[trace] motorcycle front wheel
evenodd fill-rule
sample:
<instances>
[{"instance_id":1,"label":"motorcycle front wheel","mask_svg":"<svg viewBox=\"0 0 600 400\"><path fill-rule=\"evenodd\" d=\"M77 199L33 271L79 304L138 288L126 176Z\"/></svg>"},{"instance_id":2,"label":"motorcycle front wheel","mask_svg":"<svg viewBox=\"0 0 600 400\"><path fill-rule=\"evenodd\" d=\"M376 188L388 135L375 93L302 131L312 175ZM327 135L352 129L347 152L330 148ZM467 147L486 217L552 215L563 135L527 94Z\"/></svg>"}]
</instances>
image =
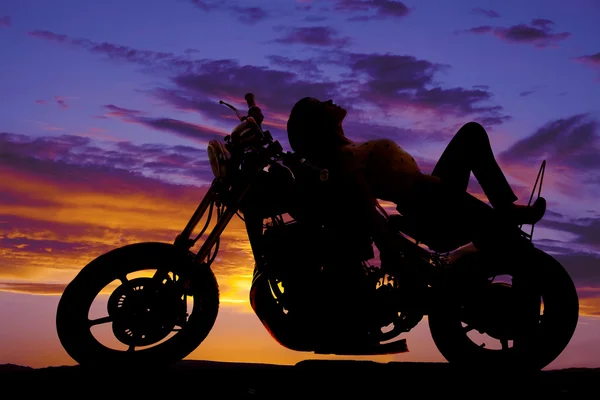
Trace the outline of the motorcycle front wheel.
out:
<instances>
[{"instance_id":1,"label":"motorcycle front wheel","mask_svg":"<svg viewBox=\"0 0 600 400\"><path fill-rule=\"evenodd\" d=\"M85 266L64 291L59 302L56 318L57 332L62 346L73 359L83 366L120 366L151 367L174 363L182 359L198 347L212 329L218 313L219 303L219 288L211 268L192 264L193 253L176 248L172 243L147 242L127 245L113 250L98 257ZM98 298L101 305L93 316L93 305ZM104 328L101 335L93 332L98 327Z\"/></svg>"},{"instance_id":2,"label":"motorcycle front wheel","mask_svg":"<svg viewBox=\"0 0 600 400\"><path fill-rule=\"evenodd\" d=\"M428 317L430 330L435 344L444 357L451 363L469 368L489 367L493 368L541 370L557 358L570 342L578 321L579 303L575 285L563 266L551 256L533 247L523 253L516 253L511 256L477 253L466 257L456 265L457 274L452 283L440 291L434 308ZM527 294L519 298L515 293L515 279L527 280ZM529 309L534 311L528 315L528 328L520 326L523 321L524 299L528 299ZM519 329L529 329L525 335L518 336ZM504 282L498 281L499 277L507 277Z\"/></svg>"}]
</instances>

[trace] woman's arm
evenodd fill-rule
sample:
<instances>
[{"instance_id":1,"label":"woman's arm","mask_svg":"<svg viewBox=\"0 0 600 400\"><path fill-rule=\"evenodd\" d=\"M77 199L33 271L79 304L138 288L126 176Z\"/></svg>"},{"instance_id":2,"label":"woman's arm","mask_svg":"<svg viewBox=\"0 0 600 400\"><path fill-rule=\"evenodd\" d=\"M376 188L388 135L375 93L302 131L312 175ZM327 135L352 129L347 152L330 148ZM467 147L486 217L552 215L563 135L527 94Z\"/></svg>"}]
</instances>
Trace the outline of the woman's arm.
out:
<instances>
[{"instance_id":1,"label":"woman's arm","mask_svg":"<svg viewBox=\"0 0 600 400\"><path fill-rule=\"evenodd\" d=\"M380 252L382 261L385 258L391 262L400 258L400 252L408 240L401 236L390 231L387 220L377 209L376 197L372 194L371 185L366 176L363 169L355 169L348 172L344 180L344 184L347 190L346 201L348 201L348 209L352 210L352 215L348 216L361 229L367 229L372 236L376 246Z\"/></svg>"}]
</instances>

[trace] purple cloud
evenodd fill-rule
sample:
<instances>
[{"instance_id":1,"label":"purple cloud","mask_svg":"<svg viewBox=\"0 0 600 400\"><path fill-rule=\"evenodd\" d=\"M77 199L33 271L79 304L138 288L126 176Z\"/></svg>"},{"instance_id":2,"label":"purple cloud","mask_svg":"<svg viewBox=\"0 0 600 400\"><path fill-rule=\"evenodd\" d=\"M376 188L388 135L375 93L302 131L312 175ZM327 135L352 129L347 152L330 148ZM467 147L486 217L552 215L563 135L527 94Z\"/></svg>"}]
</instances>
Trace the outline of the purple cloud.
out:
<instances>
[{"instance_id":1,"label":"purple cloud","mask_svg":"<svg viewBox=\"0 0 600 400\"><path fill-rule=\"evenodd\" d=\"M109 112L105 115L107 116L122 117L137 117L144 114L146 113L138 110L136 110L128 109L116 106L112 104L108 104L103 107Z\"/></svg>"},{"instance_id":2,"label":"purple cloud","mask_svg":"<svg viewBox=\"0 0 600 400\"><path fill-rule=\"evenodd\" d=\"M547 30L551 29L552 25L554 25L553 21L546 19L538 18L532 20L531 25L540 27L542 29Z\"/></svg>"},{"instance_id":3,"label":"purple cloud","mask_svg":"<svg viewBox=\"0 0 600 400\"><path fill-rule=\"evenodd\" d=\"M238 15L238 20L244 23L249 24L253 24L257 23L266 19L270 16L269 12L259 7L240 7L235 9Z\"/></svg>"},{"instance_id":4,"label":"purple cloud","mask_svg":"<svg viewBox=\"0 0 600 400\"><path fill-rule=\"evenodd\" d=\"M597 67L600 67L600 51L599 53L577 57L576 60L584 63L593 65Z\"/></svg>"},{"instance_id":5,"label":"purple cloud","mask_svg":"<svg viewBox=\"0 0 600 400\"><path fill-rule=\"evenodd\" d=\"M542 90L547 86L545 85L537 85L528 90L521 91L519 94L520 97L526 97L538 92Z\"/></svg>"},{"instance_id":6,"label":"purple cloud","mask_svg":"<svg viewBox=\"0 0 600 400\"><path fill-rule=\"evenodd\" d=\"M490 26L477 26L479 27L468 28L470 29L463 31L459 31L461 32L465 32L477 34L492 32L494 28Z\"/></svg>"},{"instance_id":7,"label":"purple cloud","mask_svg":"<svg viewBox=\"0 0 600 400\"><path fill-rule=\"evenodd\" d=\"M66 98L61 96L54 96L52 100L51 101L53 102L59 107L63 109L67 109L70 107L69 106L66 101ZM42 99L37 99L35 102L36 104L45 105L49 103L49 101Z\"/></svg>"},{"instance_id":8,"label":"purple cloud","mask_svg":"<svg viewBox=\"0 0 600 400\"><path fill-rule=\"evenodd\" d=\"M574 58L574 60L595 69L600 69L600 52L597 53L588 55L585 55Z\"/></svg>"},{"instance_id":9,"label":"purple cloud","mask_svg":"<svg viewBox=\"0 0 600 400\"><path fill-rule=\"evenodd\" d=\"M108 143L101 146L86 137L66 135L33 138L23 135L0 133L0 164L32 173L49 179L56 182L78 180L84 182L92 178L99 184L117 174L120 180L135 179L147 177L166 177L172 181L197 185L202 185L213 180L205 149L186 146L172 146L148 144L144 145L137 145L127 142ZM8 202L7 193L0 194L0 203ZM106 182L107 191L111 191L110 184Z\"/></svg>"},{"instance_id":10,"label":"purple cloud","mask_svg":"<svg viewBox=\"0 0 600 400\"><path fill-rule=\"evenodd\" d=\"M113 117L117 117L126 122L141 124L157 130L173 133L182 137L195 140L200 143L205 144L212 139L224 136L225 133L204 126L170 118L158 118L146 117L143 111L127 109L110 104L103 107L109 112L104 116Z\"/></svg>"},{"instance_id":11,"label":"purple cloud","mask_svg":"<svg viewBox=\"0 0 600 400\"><path fill-rule=\"evenodd\" d=\"M597 155L600 150L600 139L598 135L599 122L591 118L586 114L579 114L566 118L562 118L549 122L537 130L531 135L517 142L499 156L500 158L508 162L528 164L540 162L543 158L553 163L575 169L582 173L600 169L600 160Z\"/></svg>"},{"instance_id":12,"label":"purple cloud","mask_svg":"<svg viewBox=\"0 0 600 400\"><path fill-rule=\"evenodd\" d=\"M482 15L489 18L498 18L502 16L496 11L491 9L489 9L477 8L473 8L471 11L475 14Z\"/></svg>"},{"instance_id":13,"label":"purple cloud","mask_svg":"<svg viewBox=\"0 0 600 400\"><path fill-rule=\"evenodd\" d=\"M509 116L502 114L502 106L487 104L493 96L489 91L482 89L469 89L458 87L444 88L436 84L434 77L435 73L448 69L448 65L436 64L410 56L403 56L387 54L347 54L338 61L352 70L351 76L361 82L358 86L358 93L361 99L368 100L386 110L404 106L408 106L419 109L425 109L459 117L476 117L483 120L486 125L498 124L509 119Z\"/></svg>"},{"instance_id":14,"label":"purple cloud","mask_svg":"<svg viewBox=\"0 0 600 400\"><path fill-rule=\"evenodd\" d=\"M136 118L137 121L145 125L158 130L171 132L183 137L198 140L202 143L208 143L209 140L218 138L224 136L224 134L215 130L198 125L170 118Z\"/></svg>"},{"instance_id":15,"label":"purple cloud","mask_svg":"<svg viewBox=\"0 0 600 400\"><path fill-rule=\"evenodd\" d=\"M589 252L566 252L562 254L555 255L555 257L565 268L575 283L578 288L587 287L598 287L600 284L600 258L597 254Z\"/></svg>"},{"instance_id":16,"label":"purple cloud","mask_svg":"<svg viewBox=\"0 0 600 400\"><path fill-rule=\"evenodd\" d=\"M191 0L192 3L204 11L209 11L210 9L206 2L205 1L197 0Z\"/></svg>"},{"instance_id":17,"label":"purple cloud","mask_svg":"<svg viewBox=\"0 0 600 400\"><path fill-rule=\"evenodd\" d=\"M43 30L36 30L28 33L29 36L57 43L70 45L82 48L93 53L104 54L110 59L120 61L125 61L155 68L162 68L166 69L179 68L194 68L194 63L189 59L189 55L185 56L177 56L172 53L135 49L127 46L123 46L105 42L99 43L91 41L87 39L77 39L71 38L66 35Z\"/></svg>"},{"instance_id":18,"label":"purple cloud","mask_svg":"<svg viewBox=\"0 0 600 400\"><path fill-rule=\"evenodd\" d=\"M65 98L64 98L60 96L55 96L54 99L56 103L60 108L64 109L68 109L69 107L67 103L66 102Z\"/></svg>"},{"instance_id":19,"label":"purple cloud","mask_svg":"<svg viewBox=\"0 0 600 400\"><path fill-rule=\"evenodd\" d=\"M12 26L12 22L10 17L8 16L2 16L4 17L0 17L0 27L5 26L5 27L9 27Z\"/></svg>"},{"instance_id":20,"label":"purple cloud","mask_svg":"<svg viewBox=\"0 0 600 400\"><path fill-rule=\"evenodd\" d=\"M28 33L30 36L60 43L65 43L63 42L71 41L66 35L53 33L53 32L42 30L36 30Z\"/></svg>"},{"instance_id":21,"label":"purple cloud","mask_svg":"<svg viewBox=\"0 0 600 400\"><path fill-rule=\"evenodd\" d=\"M146 92L151 96L159 100L163 101L168 105L182 111L194 111L200 113L205 119L215 120L227 117L231 117L231 111L227 109L216 101L212 100L205 96L200 96L185 89L171 88L155 88Z\"/></svg>"},{"instance_id":22,"label":"purple cloud","mask_svg":"<svg viewBox=\"0 0 600 400\"><path fill-rule=\"evenodd\" d=\"M262 8L254 6L246 7L237 5L227 4L223 1L209 1L191 0L195 6L205 12L220 11L229 11L234 14L239 22L250 25L255 24L268 18L271 14L266 10Z\"/></svg>"},{"instance_id":23,"label":"purple cloud","mask_svg":"<svg viewBox=\"0 0 600 400\"><path fill-rule=\"evenodd\" d=\"M293 59L293 58L277 55L270 55L266 57L273 65L282 67L288 70L295 70L300 74L309 77L320 77L323 72L315 62L311 60Z\"/></svg>"},{"instance_id":24,"label":"purple cloud","mask_svg":"<svg viewBox=\"0 0 600 400\"><path fill-rule=\"evenodd\" d=\"M302 44L314 46L326 46L343 47L350 44L351 40L347 37L340 37L335 30L329 27L321 26L317 27L310 27L288 28L280 27L275 29L278 31L285 31L285 35L274 40L275 42L285 44Z\"/></svg>"},{"instance_id":25,"label":"purple cloud","mask_svg":"<svg viewBox=\"0 0 600 400\"><path fill-rule=\"evenodd\" d=\"M559 178L551 181L558 192L571 197L576 190L578 196L590 196L597 197L597 192L600 181L600 160L598 156L600 149L600 122L585 114L580 114L551 121L535 131L532 135L518 141L504 152L499 155L499 159L510 164L514 169L528 168L545 160L552 166L553 176L558 172Z\"/></svg>"},{"instance_id":26,"label":"purple cloud","mask_svg":"<svg viewBox=\"0 0 600 400\"><path fill-rule=\"evenodd\" d=\"M600 218L596 217L590 217L569 219L564 217L558 219L545 219L540 222L541 226L559 231L571 233L577 237L571 243L579 245L589 245L600 251Z\"/></svg>"},{"instance_id":27,"label":"purple cloud","mask_svg":"<svg viewBox=\"0 0 600 400\"><path fill-rule=\"evenodd\" d=\"M355 15L348 18L349 20L356 21L365 21L374 19L393 18L401 18L405 17L410 13L410 9L401 1L385 0L334 0L334 11L346 12L360 15Z\"/></svg>"},{"instance_id":28,"label":"purple cloud","mask_svg":"<svg viewBox=\"0 0 600 400\"><path fill-rule=\"evenodd\" d=\"M530 95L536 92L535 90L526 90L528 91L523 91L519 93L520 98L521 97L525 97Z\"/></svg>"},{"instance_id":29,"label":"purple cloud","mask_svg":"<svg viewBox=\"0 0 600 400\"><path fill-rule=\"evenodd\" d=\"M557 33L552 31L554 23L546 19L533 19L531 24L521 24L505 27L480 26L457 32L455 33L462 33L485 34L490 33L503 40L511 43L526 44L532 44L538 48L543 48L551 46L557 46L558 42L565 40L572 35L568 32L563 32Z\"/></svg>"},{"instance_id":30,"label":"purple cloud","mask_svg":"<svg viewBox=\"0 0 600 400\"><path fill-rule=\"evenodd\" d=\"M298 11L303 12L307 12L312 10L313 6L312 4L298 4L295 6L295 10Z\"/></svg>"}]
</instances>

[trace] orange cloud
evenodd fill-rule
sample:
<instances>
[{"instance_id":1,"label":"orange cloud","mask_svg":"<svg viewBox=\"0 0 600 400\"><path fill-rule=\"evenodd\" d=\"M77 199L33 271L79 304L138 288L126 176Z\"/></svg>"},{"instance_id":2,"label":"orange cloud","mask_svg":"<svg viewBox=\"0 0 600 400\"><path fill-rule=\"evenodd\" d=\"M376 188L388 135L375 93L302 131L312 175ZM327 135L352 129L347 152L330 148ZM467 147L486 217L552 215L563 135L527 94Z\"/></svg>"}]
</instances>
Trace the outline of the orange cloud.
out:
<instances>
[{"instance_id":1,"label":"orange cloud","mask_svg":"<svg viewBox=\"0 0 600 400\"><path fill-rule=\"evenodd\" d=\"M0 291L10 292L15 293L30 294L45 295L60 295L64 290L66 284L54 283L47 283L25 282L2 282L0 285Z\"/></svg>"},{"instance_id":2,"label":"orange cloud","mask_svg":"<svg viewBox=\"0 0 600 400\"><path fill-rule=\"evenodd\" d=\"M580 311L580 315L584 316L595 317L600 317L600 288L594 287L582 287L577 289L579 295Z\"/></svg>"},{"instance_id":3,"label":"orange cloud","mask_svg":"<svg viewBox=\"0 0 600 400\"><path fill-rule=\"evenodd\" d=\"M134 242L153 241L172 242L185 225L204 195L206 188L169 184L154 179L108 171L88 171L87 175L79 175L75 166L71 177L46 169L43 173L18 169L7 165L0 165L2 200L0 206L0 279L4 281L0 286L0 291L39 294L59 294L62 288L80 269L97 256L117 247ZM219 257L213 266L222 286L222 302L247 302L253 267L253 260L243 223L235 217L223 235Z\"/></svg>"}]
</instances>

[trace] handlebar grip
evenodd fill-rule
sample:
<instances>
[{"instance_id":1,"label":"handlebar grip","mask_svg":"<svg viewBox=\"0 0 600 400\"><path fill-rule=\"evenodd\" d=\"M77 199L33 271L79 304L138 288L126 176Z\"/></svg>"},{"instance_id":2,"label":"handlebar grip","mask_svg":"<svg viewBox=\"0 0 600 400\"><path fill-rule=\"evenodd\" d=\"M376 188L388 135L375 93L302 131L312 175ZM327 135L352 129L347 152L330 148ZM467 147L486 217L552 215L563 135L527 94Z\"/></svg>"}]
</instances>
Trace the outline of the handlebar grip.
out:
<instances>
[{"instance_id":1,"label":"handlebar grip","mask_svg":"<svg viewBox=\"0 0 600 400\"><path fill-rule=\"evenodd\" d=\"M249 108L256 107L255 98L254 94L250 93L247 93L244 97L246 101Z\"/></svg>"}]
</instances>

